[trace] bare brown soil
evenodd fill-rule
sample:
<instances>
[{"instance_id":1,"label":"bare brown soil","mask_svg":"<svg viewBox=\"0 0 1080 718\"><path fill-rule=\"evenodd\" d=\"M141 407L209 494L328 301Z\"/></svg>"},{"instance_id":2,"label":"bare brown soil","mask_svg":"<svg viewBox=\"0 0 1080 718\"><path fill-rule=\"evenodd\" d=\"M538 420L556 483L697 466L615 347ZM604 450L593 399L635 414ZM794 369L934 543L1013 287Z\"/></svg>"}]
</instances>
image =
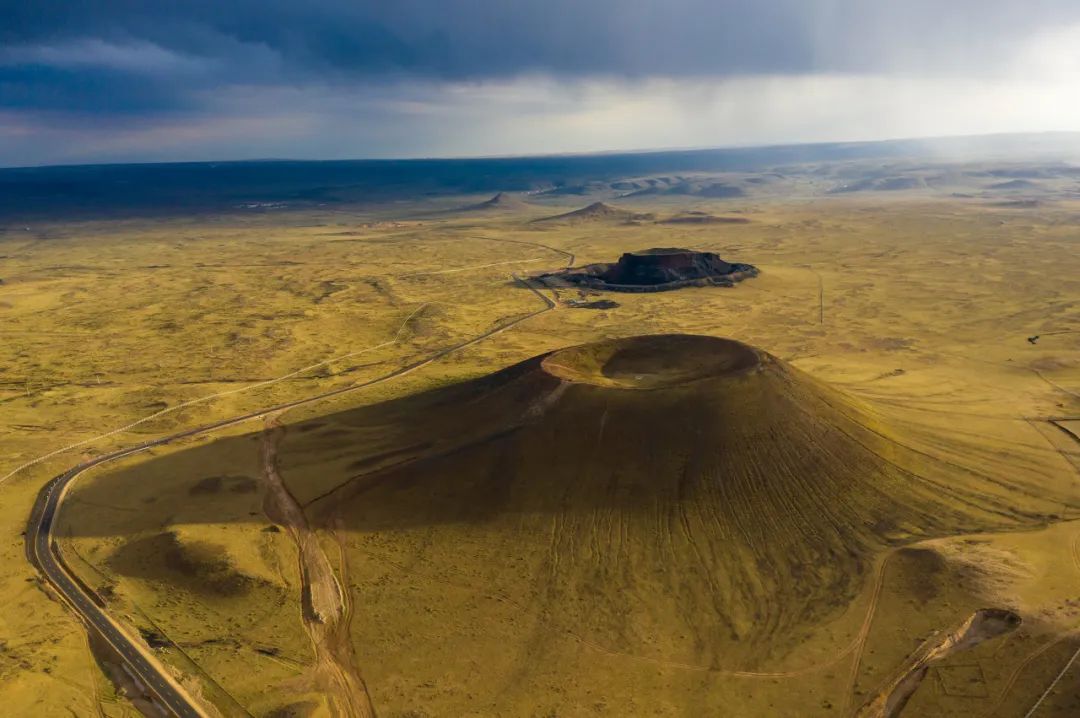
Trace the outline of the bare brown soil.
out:
<instances>
[{"instance_id":1,"label":"bare brown soil","mask_svg":"<svg viewBox=\"0 0 1080 718\"><path fill-rule=\"evenodd\" d=\"M268 489L265 498L265 511L274 522L285 529L297 545L300 563L300 573L303 584L303 621L315 651L314 673L339 714L351 718L371 718L375 715L366 686L357 666L349 634L349 623L343 591L316 534L310 527L302 509L284 483L278 471L277 458L278 443L285 429L271 417L263 435L262 452L265 478Z\"/></svg>"}]
</instances>

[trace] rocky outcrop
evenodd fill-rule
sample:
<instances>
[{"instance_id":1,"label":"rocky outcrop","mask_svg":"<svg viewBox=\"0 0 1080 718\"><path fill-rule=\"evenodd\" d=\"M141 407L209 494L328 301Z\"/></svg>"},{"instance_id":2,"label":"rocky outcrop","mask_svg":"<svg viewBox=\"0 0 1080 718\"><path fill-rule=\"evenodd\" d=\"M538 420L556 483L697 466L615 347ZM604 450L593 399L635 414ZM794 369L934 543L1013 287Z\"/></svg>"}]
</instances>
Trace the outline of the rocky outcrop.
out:
<instances>
[{"instance_id":1,"label":"rocky outcrop","mask_svg":"<svg viewBox=\"0 0 1080 718\"><path fill-rule=\"evenodd\" d=\"M654 248L641 251L624 253L617 263L600 263L540 276L541 281L553 286L577 285L602 290L630 292L649 292L670 290L690 286L733 286L736 282L758 275L758 270L750 264L730 263L714 253L675 248Z\"/></svg>"}]
</instances>

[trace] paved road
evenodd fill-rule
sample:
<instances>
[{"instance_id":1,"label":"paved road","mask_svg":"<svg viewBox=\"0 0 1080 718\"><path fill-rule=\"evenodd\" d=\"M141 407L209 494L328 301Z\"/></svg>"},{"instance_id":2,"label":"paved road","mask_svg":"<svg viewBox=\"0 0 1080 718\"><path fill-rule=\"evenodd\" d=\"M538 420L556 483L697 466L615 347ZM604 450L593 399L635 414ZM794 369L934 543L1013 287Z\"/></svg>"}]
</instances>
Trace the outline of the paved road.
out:
<instances>
[{"instance_id":1,"label":"paved road","mask_svg":"<svg viewBox=\"0 0 1080 718\"><path fill-rule=\"evenodd\" d=\"M60 560L52 543L52 528L57 509L67 486L78 474L97 464L141 451L144 446L103 457L79 466L51 480L39 496L34 512L35 520L27 534L27 550L30 560L87 624L109 643L123 659L131 673L178 718L204 718L204 714L197 706L167 675L164 668L145 649L141 649L110 620L104 612L71 577Z\"/></svg>"},{"instance_id":2,"label":"paved road","mask_svg":"<svg viewBox=\"0 0 1080 718\"><path fill-rule=\"evenodd\" d=\"M504 323L477 336L437 352L370 381L338 388L318 395L280 404L184 431L100 456L77 466L50 480L39 493L26 531L26 550L29 561L82 619L91 630L95 630L113 647L126 663L129 670L178 718L205 718L205 714L171 677L167 670L152 654L129 638L72 576L63 564L52 538L53 523L68 487L81 474L94 467L182 439L204 434L270 414L309 404L389 380L412 372L449 354L493 336L537 315L555 309L555 303L522 278L513 275L514 279L534 293L545 304L543 308Z\"/></svg>"}]
</instances>

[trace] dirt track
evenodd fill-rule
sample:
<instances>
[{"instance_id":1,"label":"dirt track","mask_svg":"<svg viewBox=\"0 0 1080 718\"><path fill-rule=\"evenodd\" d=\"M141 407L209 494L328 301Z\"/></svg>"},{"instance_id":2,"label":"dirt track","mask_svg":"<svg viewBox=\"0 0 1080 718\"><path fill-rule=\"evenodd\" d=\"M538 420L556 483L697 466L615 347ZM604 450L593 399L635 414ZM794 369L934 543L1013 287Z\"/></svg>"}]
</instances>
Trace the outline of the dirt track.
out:
<instances>
[{"instance_id":1,"label":"dirt track","mask_svg":"<svg viewBox=\"0 0 1080 718\"><path fill-rule=\"evenodd\" d=\"M263 477L267 485L264 509L268 517L287 531L297 546L302 589L304 625L314 648L316 658L315 671L316 679L339 715L351 718L370 718L375 715L367 688L356 664L349 635L348 614L343 590L318 539L316 532L311 528L299 504L289 491L279 473L277 466L277 448L286 430L274 417L267 417L262 439Z\"/></svg>"},{"instance_id":2,"label":"dirt track","mask_svg":"<svg viewBox=\"0 0 1080 718\"><path fill-rule=\"evenodd\" d=\"M854 643L854 657L852 663L846 695L846 705L849 710L855 696L859 668L862 660L863 650L871 628L878 601L880 597L884 582L886 564L891 554L888 554L882 561L877 570L874 584L863 623L860 628Z\"/></svg>"},{"instance_id":3,"label":"dirt track","mask_svg":"<svg viewBox=\"0 0 1080 718\"><path fill-rule=\"evenodd\" d=\"M1005 682L994 706L988 714L989 716L997 715L1019 677L1028 666L1047 651L1072 636L1076 635L1076 631L1069 631L1049 640L1031 653L1016 667Z\"/></svg>"}]
</instances>

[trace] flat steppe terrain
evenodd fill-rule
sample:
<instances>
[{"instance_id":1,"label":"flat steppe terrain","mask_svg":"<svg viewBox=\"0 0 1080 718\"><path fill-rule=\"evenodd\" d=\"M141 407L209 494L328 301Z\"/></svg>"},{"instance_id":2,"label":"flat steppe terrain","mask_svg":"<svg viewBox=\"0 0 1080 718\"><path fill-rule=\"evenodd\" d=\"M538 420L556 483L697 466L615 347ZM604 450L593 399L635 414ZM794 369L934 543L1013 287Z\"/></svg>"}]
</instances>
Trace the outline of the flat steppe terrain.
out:
<instances>
[{"instance_id":1,"label":"flat steppe terrain","mask_svg":"<svg viewBox=\"0 0 1080 718\"><path fill-rule=\"evenodd\" d=\"M355 392L103 466L81 478L64 504L59 533L64 558L113 613L161 648L158 654L223 715L332 715L352 710L343 694L360 678L380 716L852 715L922 669L902 716L971 716L1075 715L1080 709L1080 660L1055 683L1080 645L1080 203L1069 199L1023 204L873 190L794 199L637 196L616 201L630 213L535 223L588 204L590 198L558 196L490 208L481 197L461 198L462 211L432 212L421 202L358 210L306 208L122 220L43 221L0 232L0 599L0 698L12 715L134 715L107 676L109 657L92 653L82 626L44 590L24 557L21 533L44 481L89 456L266 406L355 384ZM420 502L430 444L484 438L487 394L440 394L548 351L626 336L674 333L730 338L762 350L851 409L875 454L875 477L901 470L941 482L934 515L896 511L903 520L860 527L860 549L837 553L808 574L786 576L710 605L699 584L731 561L716 544L673 543L681 578L642 572L659 561L640 526L621 524L617 507L592 505L609 523L603 534L573 524L588 512L568 513L567 536L592 537L596 545L559 541L560 530L518 506L513 513L431 511ZM612 294L614 309L576 308L577 290L534 292L514 277L617 258L649 246L702 249L760 268L760 275L730 288L702 287L655 294ZM498 477L543 454L540 434L498 454L453 459ZM329 497L344 483L400 463L403 486ZM1021 622L963 642L981 608L1012 612ZM574 426L574 452L594 447L593 407L584 406L556 426ZM793 551L800 538L776 520L761 541ZM655 453L685 437L658 420ZM691 211L748 222L662 221ZM650 440L615 422L607 427L640 448ZM515 480L542 482L542 465ZM961 647L933 653L954 634ZM720 615L736 616L726 632L718 630Z\"/></svg>"}]
</instances>

